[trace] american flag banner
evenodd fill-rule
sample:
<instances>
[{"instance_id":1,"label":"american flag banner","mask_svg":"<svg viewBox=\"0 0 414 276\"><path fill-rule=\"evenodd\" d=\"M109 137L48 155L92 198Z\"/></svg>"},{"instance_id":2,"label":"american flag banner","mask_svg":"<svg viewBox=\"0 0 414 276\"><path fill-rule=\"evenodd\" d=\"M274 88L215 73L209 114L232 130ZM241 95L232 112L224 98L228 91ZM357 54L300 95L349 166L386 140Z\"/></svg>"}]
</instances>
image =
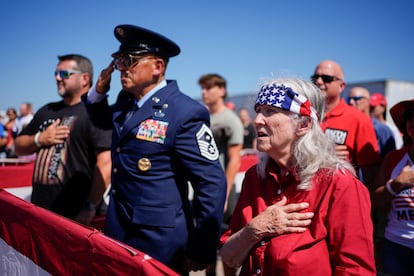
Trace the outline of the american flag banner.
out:
<instances>
[{"instance_id":1,"label":"american flag banner","mask_svg":"<svg viewBox=\"0 0 414 276\"><path fill-rule=\"evenodd\" d=\"M256 108L259 105L268 105L276 107L302 115L310 117L316 121L318 121L318 117L315 110L311 105L310 101L304 96L299 94L283 84L273 83L271 84L267 84L261 87L255 105Z\"/></svg>"},{"instance_id":2,"label":"american flag banner","mask_svg":"<svg viewBox=\"0 0 414 276\"><path fill-rule=\"evenodd\" d=\"M178 274L160 262L148 255L119 241L113 240L94 228L86 227L18 198L4 190L0 189L0 254L1 258L0 267L0 275L129 275L140 275L169 276Z\"/></svg>"}]
</instances>

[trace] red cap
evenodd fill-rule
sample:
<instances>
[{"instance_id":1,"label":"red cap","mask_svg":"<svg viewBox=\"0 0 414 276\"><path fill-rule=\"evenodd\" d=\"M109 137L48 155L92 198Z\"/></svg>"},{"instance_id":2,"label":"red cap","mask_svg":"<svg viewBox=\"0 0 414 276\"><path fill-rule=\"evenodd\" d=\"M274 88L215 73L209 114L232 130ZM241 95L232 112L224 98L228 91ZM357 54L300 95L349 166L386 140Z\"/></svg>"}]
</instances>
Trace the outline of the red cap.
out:
<instances>
[{"instance_id":1,"label":"red cap","mask_svg":"<svg viewBox=\"0 0 414 276\"><path fill-rule=\"evenodd\" d=\"M373 107L378 106L376 105L381 105L386 106L387 104L387 102L385 96L379 93L373 93L370 97L370 106Z\"/></svg>"},{"instance_id":2,"label":"red cap","mask_svg":"<svg viewBox=\"0 0 414 276\"><path fill-rule=\"evenodd\" d=\"M233 102L229 101L230 102L226 102L225 105L226 107L234 111L235 109L235 104Z\"/></svg>"}]
</instances>

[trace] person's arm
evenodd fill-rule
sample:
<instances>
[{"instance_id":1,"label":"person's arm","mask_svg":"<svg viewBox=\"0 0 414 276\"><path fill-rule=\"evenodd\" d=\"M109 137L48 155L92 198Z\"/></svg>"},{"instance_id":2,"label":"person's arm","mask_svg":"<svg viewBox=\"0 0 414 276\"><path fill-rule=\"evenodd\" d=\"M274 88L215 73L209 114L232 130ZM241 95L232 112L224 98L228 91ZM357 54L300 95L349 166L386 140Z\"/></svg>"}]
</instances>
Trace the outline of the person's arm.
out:
<instances>
[{"instance_id":1,"label":"person's arm","mask_svg":"<svg viewBox=\"0 0 414 276\"><path fill-rule=\"evenodd\" d=\"M112 115L113 111L108 103L108 92L110 88L111 75L114 70L113 66L113 62L111 62L108 67L102 70L94 87L91 88L88 93L87 93L82 96L82 100L84 103L88 111L88 115L93 124L98 128L104 130L112 130L113 126L112 121Z\"/></svg>"},{"instance_id":2,"label":"person's arm","mask_svg":"<svg viewBox=\"0 0 414 276\"><path fill-rule=\"evenodd\" d=\"M385 186L386 183L389 178L389 171L387 167L390 166L390 159L391 155L387 155L383 160L377 174L375 178L372 196L372 209L381 214L387 214L391 207L391 200L393 197L387 190Z\"/></svg>"},{"instance_id":3,"label":"person's arm","mask_svg":"<svg viewBox=\"0 0 414 276\"><path fill-rule=\"evenodd\" d=\"M62 144L69 135L69 130L68 126L60 125L60 119L57 119L42 132L40 131L33 135L21 135L16 138L15 143L15 151L16 155L28 155L33 153L37 151L41 147L48 147L55 144Z\"/></svg>"},{"instance_id":4,"label":"person's arm","mask_svg":"<svg viewBox=\"0 0 414 276\"><path fill-rule=\"evenodd\" d=\"M101 71L101 74L100 74L96 83L95 86L91 87L89 91L82 99L86 98L86 104L93 104L98 103L107 98L107 94L110 88L111 75L114 70L112 61L109 66Z\"/></svg>"},{"instance_id":5,"label":"person's arm","mask_svg":"<svg viewBox=\"0 0 414 276\"><path fill-rule=\"evenodd\" d=\"M242 264L252 248L260 241L267 237L279 236L280 235L292 233L303 233L311 223L311 219L313 218L313 212L307 212L299 213L310 205L307 202L286 204L288 200L284 197L280 201L269 207L263 212L255 217L244 227L234 234L230 236L228 240L222 245L220 252L223 261L230 267L238 267Z\"/></svg>"},{"instance_id":6,"label":"person's arm","mask_svg":"<svg viewBox=\"0 0 414 276\"><path fill-rule=\"evenodd\" d=\"M373 198L373 207L376 207L382 213L387 214L391 207L391 200L402 190L410 188L414 186L414 168L413 170L408 163L402 170L400 174L395 178L382 181L382 185L377 188L374 193Z\"/></svg>"},{"instance_id":7,"label":"person's arm","mask_svg":"<svg viewBox=\"0 0 414 276\"><path fill-rule=\"evenodd\" d=\"M96 166L94 172L92 190L89 197L91 202L97 205L101 203L103 194L110 184L111 180L111 171L112 165L111 154L110 150L106 150L98 153Z\"/></svg>"},{"instance_id":8,"label":"person's arm","mask_svg":"<svg viewBox=\"0 0 414 276\"><path fill-rule=\"evenodd\" d=\"M363 183L366 185L370 192L372 192L376 189L374 188L375 186L374 179L375 179L378 172L379 166L379 164L372 164L374 165L361 166L361 168L363 179Z\"/></svg>"},{"instance_id":9,"label":"person's arm","mask_svg":"<svg viewBox=\"0 0 414 276\"><path fill-rule=\"evenodd\" d=\"M340 158L349 162L350 160L350 156L349 151L346 145L340 145L336 144L335 147L335 152L336 156Z\"/></svg>"},{"instance_id":10,"label":"person's arm","mask_svg":"<svg viewBox=\"0 0 414 276\"><path fill-rule=\"evenodd\" d=\"M368 188L371 194L374 190L375 185L374 180L378 171L381 162L378 144L374 128L371 120L369 116L364 116L355 124L359 124L357 130L358 135L355 139L355 155L351 157L355 159L350 161L354 163L361 169L362 175L362 181Z\"/></svg>"},{"instance_id":11,"label":"person's arm","mask_svg":"<svg viewBox=\"0 0 414 276\"><path fill-rule=\"evenodd\" d=\"M194 191L194 196L192 200L192 208L189 220L195 225L191 228L186 252L187 260L186 270L196 270L203 269L216 262L216 258L217 246L223 214L227 186L224 172L218 158L218 150L215 144L212 140L213 135L209 127L209 114L206 108L199 104L194 102L191 98L184 97L180 99L180 105L189 107L183 112L179 112L176 116L180 126L175 136L175 155L178 159L180 163L180 175L182 179L190 183Z\"/></svg>"},{"instance_id":12,"label":"person's arm","mask_svg":"<svg viewBox=\"0 0 414 276\"><path fill-rule=\"evenodd\" d=\"M97 208L103 200L103 194L109 186L111 181L111 173L112 163L110 147L111 147L112 127L112 116L108 105L107 104L107 97L104 95L105 100L95 104L85 104L85 106L88 111L88 119L90 123L89 129L90 133L88 135L90 139L90 144L93 145L94 152L96 153L96 162L93 172L91 189L87 200L84 204L83 208L75 218L76 221L86 225L91 225L91 223L96 214ZM85 98L81 99L85 102Z\"/></svg>"},{"instance_id":13,"label":"person's arm","mask_svg":"<svg viewBox=\"0 0 414 276\"><path fill-rule=\"evenodd\" d=\"M383 185L379 187L373 192L373 199L372 204L373 210L377 210L379 214L387 215L391 208L391 200L393 199L393 195L387 190L385 185Z\"/></svg>"},{"instance_id":14,"label":"person's arm","mask_svg":"<svg viewBox=\"0 0 414 276\"><path fill-rule=\"evenodd\" d=\"M395 196L397 194L402 190L412 188L414 185L414 170L408 162L407 163L404 167L401 172L396 178L388 180L386 184L386 188L389 192L390 193Z\"/></svg>"},{"instance_id":15,"label":"person's arm","mask_svg":"<svg viewBox=\"0 0 414 276\"><path fill-rule=\"evenodd\" d=\"M225 206L225 211L227 211L227 206L230 195L234 184L235 178L239 170L241 163L241 159L243 146L244 132L244 128L242 123L239 117L235 114L230 114L234 116L229 116L227 124L229 128L229 133L227 138L227 153L227 159L225 165L225 172L227 184L227 190Z\"/></svg>"},{"instance_id":16,"label":"person's arm","mask_svg":"<svg viewBox=\"0 0 414 276\"><path fill-rule=\"evenodd\" d=\"M96 209L103 200L103 195L106 189L110 185L111 169L111 154L109 150L101 152L97 154L97 160L94 171L93 175L91 191L89 197L89 198L84 207L76 217L75 220L83 224L87 225L91 225L93 219L96 214Z\"/></svg>"},{"instance_id":17,"label":"person's arm","mask_svg":"<svg viewBox=\"0 0 414 276\"><path fill-rule=\"evenodd\" d=\"M330 185L334 185L334 189L330 197L330 203L325 221L325 225L327 230L327 248L329 249L333 275L375 275L375 264L373 242L373 228L371 216L371 209L370 196L366 187L349 173L345 176L339 176L334 178L336 182Z\"/></svg>"},{"instance_id":18,"label":"person's arm","mask_svg":"<svg viewBox=\"0 0 414 276\"><path fill-rule=\"evenodd\" d=\"M5 147L7 143L7 138L3 137L0 137L0 147Z\"/></svg>"},{"instance_id":19,"label":"person's arm","mask_svg":"<svg viewBox=\"0 0 414 276\"><path fill-rule=\"evenodd\" d=\"M111 74L113 73L114 69L114 64L112 60L111 62L107 67L102 70L94 87L92 93L97 93L92 97L99 97L99 99L98 100L94 99L91 100L92 103L96 102L102 99L105 94L110 90ZM89 99L90 95L88 95Z\"/></svg>"},{"instance_id":20,"label":"person's arm","mask_svg":"<svg viewBox=\"0 0 414 276\"><path fill-rule=\"evenodd\" d=\"M227 150L228 154L228 161L225 172L227 183L227 191L226 204L236 176L237 172L238 173L241 163L241 152L243 145L241 144L238 144L234 145L229 145Z\"/></svg>"},{"instance_id":21,"label":"person's arm","mask_svg":"<svg viewBox=\"0 0 414 276\"><path fill-rule=\"evenodd\" d=\"M0 124L0 147L2 147L6 146L7 142L7 131L5 130L4 129L3 125Z\"/></svg>"}]
</instances>

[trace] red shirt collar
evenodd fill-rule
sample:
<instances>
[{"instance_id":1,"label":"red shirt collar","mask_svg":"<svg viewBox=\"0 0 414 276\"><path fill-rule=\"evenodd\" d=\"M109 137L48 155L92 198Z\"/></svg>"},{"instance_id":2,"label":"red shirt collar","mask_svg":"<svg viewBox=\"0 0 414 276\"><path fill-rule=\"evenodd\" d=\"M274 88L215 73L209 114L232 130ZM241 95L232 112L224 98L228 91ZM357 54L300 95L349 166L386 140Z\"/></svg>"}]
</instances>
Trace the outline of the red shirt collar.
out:
<instances>
[{"instance_id":1,"label":"red shirt collar","mask_svg":"<svg viewBox=\"0 0 414 276\"><path fill-rule=\"evenodd\" d=\"M339 104L330 111L325 114L325 119L332 117L335 117L343 115L345 112L349 107L349 106L345 101L345 100L341 98Z\"/></svg>"},{"instance_id":2,"label":"red shirt collar","mask_svg":"<svg viewBox=\"0 0 414 276\"><path fill-rule=\"evenodd\" d=\"M272 177L284 187L288 186L293 184L296 185L300 183L300 179L296 169L294 168L290 168L286 170L283 170L283 175L281 167L272 159L270 157L269 160L267 164L265 172Z\"/></svg>"}]
</instances>

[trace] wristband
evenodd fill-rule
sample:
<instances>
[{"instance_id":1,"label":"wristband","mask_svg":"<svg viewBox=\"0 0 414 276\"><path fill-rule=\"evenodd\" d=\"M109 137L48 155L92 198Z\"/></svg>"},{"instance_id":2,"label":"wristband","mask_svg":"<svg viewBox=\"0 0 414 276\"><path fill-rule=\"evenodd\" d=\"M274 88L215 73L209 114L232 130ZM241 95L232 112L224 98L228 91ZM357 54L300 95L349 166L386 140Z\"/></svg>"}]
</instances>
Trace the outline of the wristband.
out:
<instances>
[{"instance_id":1,"label":"wristband","mask_svg":"<svg viewBox=\"0 0 414 276\"><path fill-rule=\"evenodd\" d=\"M40 131L36 133L34 137L34 142L39 149L41 146L42 146L40 142L39 141Z\"/></svg>"},{"instance_id":2,"label":"wristband","mask_svg":"<svg viewBox=\"0 0 414 276\"><path fill-rule=\"evenodd\" d=\"M391 186L391 182L395 181L393 180L395 179L389 179L391 180L387 181L386 185L385 185L387 190L390 194L394 196L398 194L393 190Z\"/></svg>"}]
</instances>

